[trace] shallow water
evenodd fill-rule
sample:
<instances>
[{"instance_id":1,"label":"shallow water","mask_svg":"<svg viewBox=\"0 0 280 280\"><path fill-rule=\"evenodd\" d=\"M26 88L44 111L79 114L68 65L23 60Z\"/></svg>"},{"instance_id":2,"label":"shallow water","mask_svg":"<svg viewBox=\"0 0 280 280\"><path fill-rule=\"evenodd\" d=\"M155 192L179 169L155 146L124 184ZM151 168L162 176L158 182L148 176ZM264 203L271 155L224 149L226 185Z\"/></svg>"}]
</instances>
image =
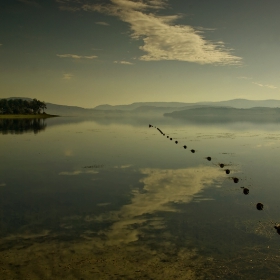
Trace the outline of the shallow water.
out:
<instances>
[{"instance_id":1,"label":"shallow water","mask_svg":"<svg viewBox=\"0 0 280 280\"><path fill-rule=\"evenodd\" d=\"M279 221L279 197L280 127L277 123L260 125L247 123L195 124L161 118L155 119L101 120L70 118L46 119L42 129L25 127L17 134L19 124L0 129L4 133L0 137L1 174L0 181L0 279L218 279L277 279L280 271L280 237L274 227ZM258 211L255 207L258 202L264 203L264 211ZM149 123L159 127L165 136L154 127L148 128ZM249 194L244 196L242 187L250 190ZM230 174L225 174L225 169L230 169ZM234 184L233 177L240 179ZM219 167L221 163L225 164L224 168Z\"/></svg>"}]
</instances>

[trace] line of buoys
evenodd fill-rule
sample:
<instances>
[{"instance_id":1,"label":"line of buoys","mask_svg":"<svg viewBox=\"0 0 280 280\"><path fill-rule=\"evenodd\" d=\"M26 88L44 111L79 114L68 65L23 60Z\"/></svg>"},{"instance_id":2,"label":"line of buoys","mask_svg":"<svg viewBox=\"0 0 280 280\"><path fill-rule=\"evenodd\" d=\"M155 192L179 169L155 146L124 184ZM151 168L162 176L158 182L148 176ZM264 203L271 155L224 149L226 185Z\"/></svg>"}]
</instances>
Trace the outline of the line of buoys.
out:
<instances>
[{"instance_id":1,"label":"line of buoys","mask_svg":"<svg viewBox=\"0 0 280 280\"><path fill-rule=\"evenodd\" d=\"M260 202L256 204L256 206L257 210L261 211L264 209L264 205ZM244 195L248 195L249 193L249 189L245 187L240 187L243 189L243 193ZM278 234L280 235L280 224L275 224L274 228L275 228ZM235 177L231 177L231 178L235 184L239 182L239 178ZM224 163L220 163L218 164L220 168L224 168L225 166L225 164ZM226 174L230 174L230 170L228 169L226 169L225 172ZM165 135L158 127L157 129L161 134L165 136ZM205 158L209 161L210 161L213 159L209 156ZM193 153L195 153L195 150L193 149L189 150ZM187 149L187 145L184 145L183 148L186 149ZM153 125L149 124L149 128L153 127ZM172 140L172 138L168 136L166 137ZM176 139L175 143L178 144L178 142Z\"/></svg>"}]
</instances>

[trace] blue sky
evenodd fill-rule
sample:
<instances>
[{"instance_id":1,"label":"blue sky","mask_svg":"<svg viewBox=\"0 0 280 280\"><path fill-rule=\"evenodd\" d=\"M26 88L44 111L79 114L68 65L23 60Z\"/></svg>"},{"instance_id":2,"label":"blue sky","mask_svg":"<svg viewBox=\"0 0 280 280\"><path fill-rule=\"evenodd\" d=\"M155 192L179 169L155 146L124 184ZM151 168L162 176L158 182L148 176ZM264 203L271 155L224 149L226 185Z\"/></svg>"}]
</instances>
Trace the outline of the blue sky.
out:
<instances>
[{"instance_id":1,"label":"blue sky","mask_svg":"<svg viewBox=\"0 0 280 280\"><path fill-rule=\"evenodd\" d=\"M37 98L48 102L86 107L92 107L102 104L125 104L144 101L167 101L188 102L225 100L237 98L258 99L280 99L280 88L279 73L280 57L279 53L280 41L279 31L280 23L280 2L275 0L236 0L232 1L212 0L181 1L177 0L110 0L106 1L74 0L2 0L0 6L0 20L1 24L0 37L0 98L13 96Z\"/></svg>"}]
</instances>

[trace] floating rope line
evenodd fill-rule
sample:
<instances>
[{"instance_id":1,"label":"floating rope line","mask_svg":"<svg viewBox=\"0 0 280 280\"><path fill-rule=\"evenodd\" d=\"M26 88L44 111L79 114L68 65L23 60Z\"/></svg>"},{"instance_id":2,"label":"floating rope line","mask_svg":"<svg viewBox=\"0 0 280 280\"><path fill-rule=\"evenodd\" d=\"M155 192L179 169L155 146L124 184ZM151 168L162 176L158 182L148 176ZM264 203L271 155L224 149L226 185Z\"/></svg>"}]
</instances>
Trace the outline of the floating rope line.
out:
<instances>
[{"instance_id":1,"label":"floating rope line","mask_svg":"<svg viewBox=\"0 0 280 280\"><path fill-rule=\"evenodd\" d=\"M271 224L275 225L274 226L274 230L275 228L277 232L280 236L280 224L277 223L270 220ZM264 210L264 206L262 203L258 202L257 204L256 202L256 209L260 211L262 211ZM250 191L249 190L249 189L245 187L241 187L242 190L243 188L243 193L244 195L248 195ZM235 184L239 183L240 179L236 177L230 177L230 179L232 179ZM219 163L218 166L221 168L223 168L227 165L223 163ZM165 135L160 128L155 127L164 137ZM213 159L209 156L205 157L208 161L210 161ZM226 174L230 174L230 169L226 169L225 172ZM197 152L194 149L189 150L193 153ZM183 149L187 149L187 145L183 145ZM168 137L171 141L173 139L168 135L167 134L167 139ZM153 125L149 124L149 128L154 127ZM178 142L176 139L175 143L178 144ZM266 213L267 215L269 214L267 213Z\"/></svg>"}]
</instances>

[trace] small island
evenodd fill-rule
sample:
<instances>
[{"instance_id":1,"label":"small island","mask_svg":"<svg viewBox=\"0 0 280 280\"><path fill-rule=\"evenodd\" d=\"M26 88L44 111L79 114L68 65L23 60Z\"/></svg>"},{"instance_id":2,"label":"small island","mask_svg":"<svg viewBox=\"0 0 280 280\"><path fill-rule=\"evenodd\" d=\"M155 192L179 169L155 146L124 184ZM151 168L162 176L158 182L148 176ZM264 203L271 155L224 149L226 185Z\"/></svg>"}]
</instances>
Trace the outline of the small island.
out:
<instances>
[{"instance_id":1,"label":"small island","mask_svg":"<svg viewBox=\"0 0 280 280\"><path fill-rule=\"evenodd\" d=\"M0 117L1 119L6 118L14 119L15 118L44 118L57 117L57 115L52 115L48 114L43 110L47 109L46 103L36 99L31 100L21 99L1 99L0 102Z\"/></svg>"}]
</instances>

